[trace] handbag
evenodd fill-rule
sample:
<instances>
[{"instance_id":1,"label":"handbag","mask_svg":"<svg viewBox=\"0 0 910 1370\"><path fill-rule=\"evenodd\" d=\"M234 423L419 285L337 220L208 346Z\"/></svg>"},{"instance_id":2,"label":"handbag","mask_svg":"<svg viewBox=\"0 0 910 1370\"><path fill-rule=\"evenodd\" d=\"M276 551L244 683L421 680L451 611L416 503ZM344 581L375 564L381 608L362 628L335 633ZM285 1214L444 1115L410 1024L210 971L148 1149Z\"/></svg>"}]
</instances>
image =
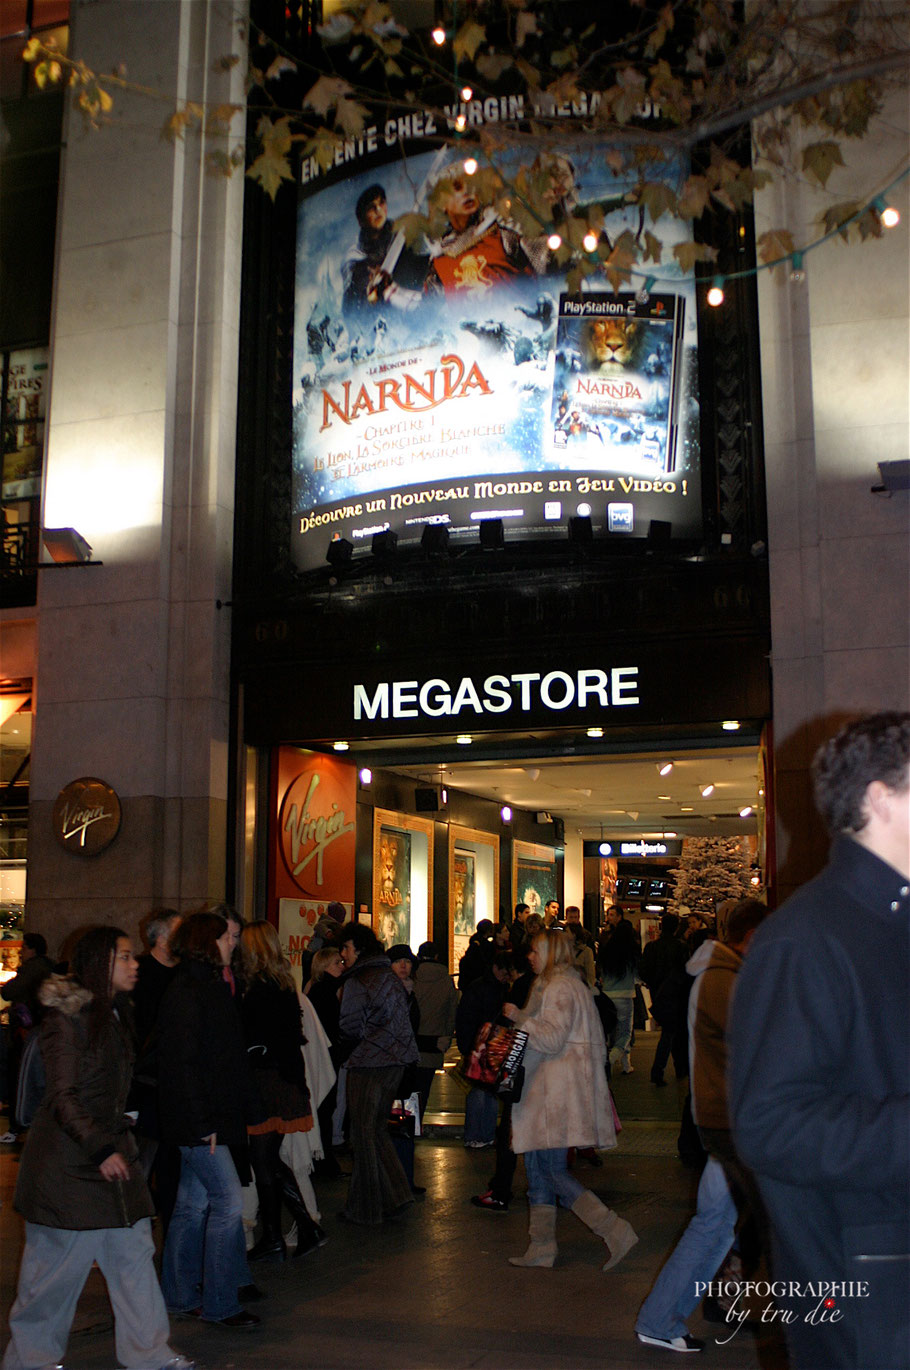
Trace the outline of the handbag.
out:
<instances>
[{"instance_id":1,"label":"handbag","mask_svg":"<svg viewBox=\"0 0 910 1370\"><path fill-rule=\"evenodd\" d=\"M528 1040L528 1033L504 1017L496 1021L484 1023L479 1030L474 1046L466 1063L464 1073L467 1080L474 1086L487 1089L505 1101L514 1103L519 1101L524 1079L524 1068L522 1063Z\"/></svg>"}]
</instances>

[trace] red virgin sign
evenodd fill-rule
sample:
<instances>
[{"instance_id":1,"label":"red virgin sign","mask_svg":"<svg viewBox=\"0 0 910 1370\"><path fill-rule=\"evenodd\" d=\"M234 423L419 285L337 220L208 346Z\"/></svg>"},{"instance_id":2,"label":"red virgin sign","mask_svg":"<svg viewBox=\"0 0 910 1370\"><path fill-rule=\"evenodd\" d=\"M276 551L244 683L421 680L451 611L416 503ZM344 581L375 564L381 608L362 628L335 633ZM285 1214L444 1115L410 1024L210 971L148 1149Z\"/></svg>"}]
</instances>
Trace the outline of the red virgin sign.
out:
<instances>
[{"instance_id":1,"label":"red virgin sign","mask_svg":"<svg viewBox=\"0 0 910 1370\"><path fill-rule=\"evenodd\" d=\"M277 840L279 859L276 865L276 894L278 898L303 894L320 900L353 901L355 860L356 772L354 767L320 754L303 752L293 748L280 748L278 758Z\"/></svg>"}]
</instances>

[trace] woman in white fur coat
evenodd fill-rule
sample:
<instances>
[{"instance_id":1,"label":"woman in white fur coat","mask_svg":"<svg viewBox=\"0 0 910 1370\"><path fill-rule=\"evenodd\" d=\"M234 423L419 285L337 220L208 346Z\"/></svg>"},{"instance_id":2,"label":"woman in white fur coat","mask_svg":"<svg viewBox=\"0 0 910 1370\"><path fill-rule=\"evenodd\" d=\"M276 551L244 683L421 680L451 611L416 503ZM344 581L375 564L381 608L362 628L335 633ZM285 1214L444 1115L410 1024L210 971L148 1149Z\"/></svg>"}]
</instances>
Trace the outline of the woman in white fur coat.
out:
<instances>
[{"instance_id":1,"label":"woman in white fur coat","mask_svg":"<svg viewBox=\"0 0 910 1370\"><path fill-rule=\"evenodd\" d=\"M574 968L574 940L563 931L547 930L535 937L527 960L536 977L525 1009L507 1003L502 1010L528 1033L524 1095L512 1110L513 1149L524 1156L530 1209L530 1244L524 1256L509 1259L516 1266L552 1267L557 1251L555 1231L558 1204L570 1209L605 1242L610 1252L604 1270L614 1267L638 1240L633 1228L568 1173L567 1160L569 1147L614 1148L616 1136L605 1070L606 1045L592 995Z\"/></svg>"}]
</instances>

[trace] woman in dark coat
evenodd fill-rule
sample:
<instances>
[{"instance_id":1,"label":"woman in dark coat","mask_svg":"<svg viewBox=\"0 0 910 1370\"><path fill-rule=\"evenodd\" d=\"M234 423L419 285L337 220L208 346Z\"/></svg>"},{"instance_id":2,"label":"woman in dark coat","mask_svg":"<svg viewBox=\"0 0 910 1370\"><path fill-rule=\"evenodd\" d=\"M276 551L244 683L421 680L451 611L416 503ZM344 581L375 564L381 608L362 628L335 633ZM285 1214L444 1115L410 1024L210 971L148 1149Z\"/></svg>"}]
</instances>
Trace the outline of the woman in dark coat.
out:
<instances>
[{"instance_id":1,"label":"woman in dark coat","mask_svg":"<svg viewBox=\"0 0 910 1370\"><path fill-rule=\"evenodd\" d=\"M223 972L231 958L232 938L227 921L217 913L197 913L183 921L174 939L173 949L181 964L162 1001L158 1023L158 1088L162 1139L180 1146L181 1179L163 1253L162 1288L169 1307L236 1329L258 1327L259 1319L242 1308L237 1290L250 1284L242 1219L242 1187L230 1148L246 1153L247 1123L261 1122L260 1107L248 1065L239 1017Z\"/></svg>"},{"instance_id":2,"label":"woman in dark coat","mask_svg":"<svg viewBox=\"0 0 910 1370\"><path fill-rule=\"evenodd\" d=\"M3 1360L4 1370L23 1370L62 1362L77 1302L94 1261L105 1276L114 1313L116 1354L123 1366L192 1370L191 1363L170 1349L168 1318L154 1269L150 1219L153 1209L125 1112L134 1056L127 997L136 982L137 963L129 938L117 928L98 927L85 934L74 951L74 977L51 976L39 990L45 1012L39 1041L48 1085L22 1154L14 1203L26 1221L26 1241L21 1264L18 1294L10 1314L11 1339Z\"/></svg>"},{"instance_id":3,"label":"woman in dark coat","mask_svg":"<svg viewBox=\"0 0 910 1370\"><path fill-rule=\"evenodd\" d=\"M297 1227L296 1258L325 1244L326 1236L307 1211L293 1171L279 1156L282 1140L288 1133L312 1131L313 1121L302 1051L303 1039L300 1008L294 981L274 927L262 919L244 926L239 943L246 991L239 1007L249 1059L262 1106L263 1122L248 1125L251 1159L257 1189L262 1236L249 1253L248 1260L264 1259L284 1261L286 1253L281 1224L282 1199L291 1212Z\"/></svg>"},{"instance_id":4,"label":"woman in dark coat","mask_svg":"<svg viewBox=\"0 0 910 1370\"><path fill-rule=\"evenodd\" d=\"M413 1200L411 1188L388 1133L388 1120L392 1102L399 1092L405 1067L418 1061L416 1041L409 1017L407 998L403 984L394 973L379 941L367 925L348 923L341 932L341 953L346 969L340 1019L342 1033L355 1044L347 1060L347 1097L353 1153L353 1170L343 1219L365 1225L377 1225Z\"/></svg>"}]
</instances>

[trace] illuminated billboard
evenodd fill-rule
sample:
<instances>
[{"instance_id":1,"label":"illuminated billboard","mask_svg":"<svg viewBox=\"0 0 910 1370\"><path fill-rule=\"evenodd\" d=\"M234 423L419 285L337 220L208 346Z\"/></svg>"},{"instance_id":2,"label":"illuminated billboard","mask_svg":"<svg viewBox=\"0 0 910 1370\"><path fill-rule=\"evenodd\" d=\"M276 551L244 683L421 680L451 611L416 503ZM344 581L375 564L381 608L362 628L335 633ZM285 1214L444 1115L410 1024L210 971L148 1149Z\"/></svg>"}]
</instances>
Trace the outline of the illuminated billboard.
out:
<instances>
[{"instance_id":1,"label":"illuminated billboard","mask_svg":"<svg viewBox=\"0 0 910 1370\"><path fill-rule=\"evenodd\" d=\"M330 540L340 536L368 550L373 534L391 528L403 543L419 541L427 524L444 524L454 542L476 540L482 519L502 518L507 539L565 537L569 517L590 515L596 534L645 536L652 518L672 524L674 537L697 537L701 531L695 282L672 258L672 244L687 239L687 226L665 215L660 224L664 255L648 294L639 279L614 292L602 272L570 283L561 254L512 207L530 167L527 145L497 152L495 165L469 173L455 147L383 149L381 140L360 139L343 169L323 178L312 159L304 163L298 226L294 359L293 556L302 570L323 564ZM551 184L555 218L564 223L584 219L588 205L603 207L596 242L613 247L625 231L640 234L654 230L643 209L624 202L635 181L609 169L609 146L590 139L556 153L539 153L529 171ZM687 170L669 167L681 185Z\"/></svg>"}]
</instances>

